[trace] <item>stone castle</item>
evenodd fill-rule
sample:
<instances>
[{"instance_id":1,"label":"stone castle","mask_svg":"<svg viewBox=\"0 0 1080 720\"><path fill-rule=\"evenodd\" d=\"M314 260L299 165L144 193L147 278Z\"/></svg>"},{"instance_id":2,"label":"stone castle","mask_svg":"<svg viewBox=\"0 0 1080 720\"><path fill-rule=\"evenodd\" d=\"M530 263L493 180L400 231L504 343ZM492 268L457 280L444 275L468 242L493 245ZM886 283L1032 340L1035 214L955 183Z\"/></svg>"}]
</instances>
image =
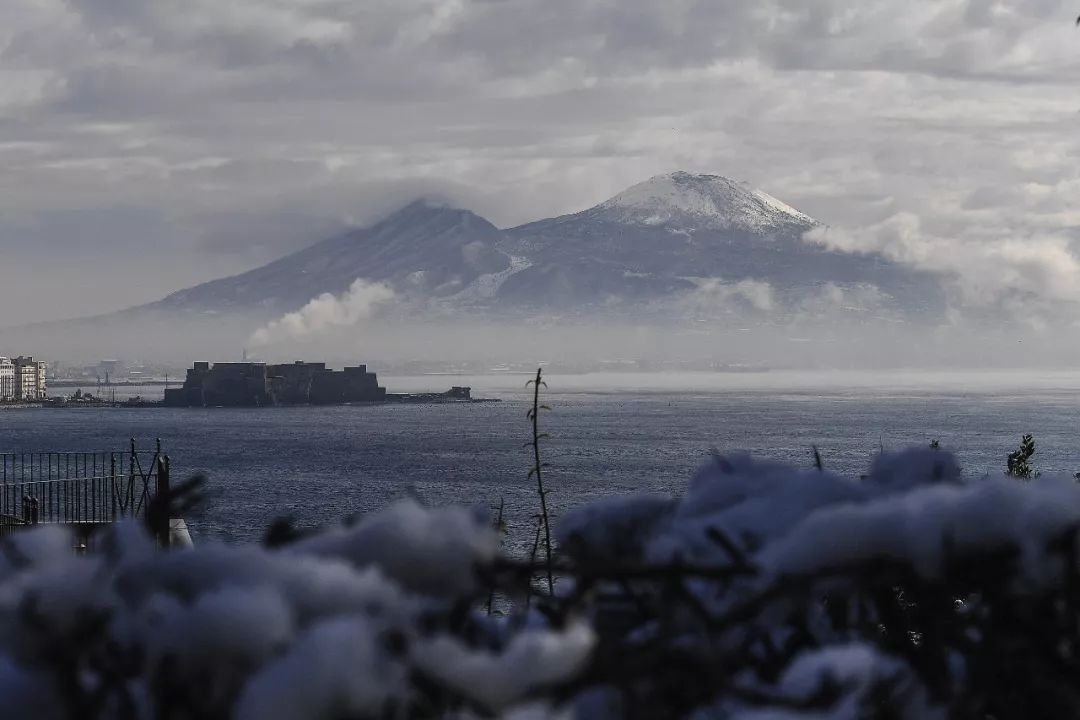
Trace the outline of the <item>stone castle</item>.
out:
<instances>
[{"instance_id":1,"label":"stone castle","mask_svg":"<svg viewBox=\"0 0 1080 720\"><path fill-rule=\"evenodd\" d=\"M355 402L378 402L386 399L386 389L379 386L376 375L367 371L366 365L347 367L340 371L327 369L325 363L297 362L290 364L269 364L257 362L238 362L218 363L198 362L188 371L182 388L166 390L164 404L168 406L187 407L226 406L329 405Z\"/></svg>"}]
</instances>

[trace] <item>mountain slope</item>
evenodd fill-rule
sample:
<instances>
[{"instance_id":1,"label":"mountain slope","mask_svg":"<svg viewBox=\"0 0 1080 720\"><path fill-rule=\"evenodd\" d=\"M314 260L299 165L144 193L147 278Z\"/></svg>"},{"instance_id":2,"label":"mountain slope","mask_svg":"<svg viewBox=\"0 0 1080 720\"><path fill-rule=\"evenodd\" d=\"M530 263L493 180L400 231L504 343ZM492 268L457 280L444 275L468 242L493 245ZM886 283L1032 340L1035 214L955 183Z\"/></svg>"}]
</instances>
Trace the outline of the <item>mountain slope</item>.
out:
<instances>
[{"instance_id":1,"label":"mountain slope","mask_svg":"<svg viewBox=\"0 0 1080 720\"><path fill-rule=\"evenodd\" d=\"M357 278L387 283L395 290L399 305L414 316L463 312L488 316L622 316L638 321L711 320L731 316L777 317L838 312L871 319L933 317L943 311L944 295L938 277L871 255L837 253L802 240L805 233L819 223L758 189L722 177L681 173L653 177L594 207L575 214L539 221L503 231L473 213L419 200L373 226L332 238L252 271L180 291L144 309L185 314L280 314L295 310L322 293L342 294Z\"/></svg>"},{"instance_id":2,"label":"mountain slope","mask_svg":"<svg viewBox=\"0 0 1080 720\"><path fill-rule=\"evenodd\" d=\"M150 307L156 310L209 313L261 310L272 314L295 310L314 297L324 293L341 294L358 278L387 283L405 297L436 298L461 292L480 278L510 269L510 258L494 247L502 233L488 221L468 211L418 200L370 228L353 231L327 240L243 274L214 281L175 293Z\"/></svg>"},{"instance_id":3,"label":"mountain slope","mask_svg":"<svg viewBox=\"0 0 1080 720\"><path fill-rule=\"evenodd\" d=\"M786 308L789 313L832 304L851 309L882 310L905 316L939 312L945 300L938 278L874 255L854 255L827 250L803 241L804 234L818 222L755 188L720 177L676 173L654 177L584 212L523 225L507 232L509 239L500 245L509 253L528 255L533 264L504 283L501 295L510 304L609 308L629 302L666 306L672 312L688 312L710 292L724 303L740 295L739 286L756 288L758 311ZM741 304L755 306L751 298Z\"/></svg>"}]
</instances>

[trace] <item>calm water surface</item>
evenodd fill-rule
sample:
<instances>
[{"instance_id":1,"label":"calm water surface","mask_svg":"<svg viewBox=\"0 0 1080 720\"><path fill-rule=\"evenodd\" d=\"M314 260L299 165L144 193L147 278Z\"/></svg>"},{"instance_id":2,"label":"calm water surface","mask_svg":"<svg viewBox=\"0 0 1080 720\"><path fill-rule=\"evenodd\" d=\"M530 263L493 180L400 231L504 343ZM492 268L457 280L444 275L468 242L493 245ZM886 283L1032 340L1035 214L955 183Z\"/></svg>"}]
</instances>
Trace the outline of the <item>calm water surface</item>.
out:
<instances>
[{"instance_id":1,"label":"calm water surface","mask_svg":"<svg viewBox=\"0 0 1080 720\"><path fill-rule=\"evenodd\" d=\"M956 450L967 473L978 474L1001 467L1022 433L1033 432L1038 442L1037 465L1043 472L1080 470L1080 373L878 374L845 373L815 374L767 373L718 375L605 375L550 377L544 428L551 436L544 449L554 513L597 497L634 492L679 493L711 448L747 450L764 457L808 465L815 444L829 467L848 474L860 473L880 446L893 449L937 439ZM0 412L0 451L123 449L131 436L146 444L160 436L178 476L204 470L210 477L210 503L189 521L196 539L257 540L271 519L288 514L305 526L330 524L345 516L366 512L410 494L432 504L465 503L495 508L502 497L513 537L530 537L536 490L526 476L529 465L526 378L521 376L381 378L390 390L442 390L452 384L472 384L475 396L498 397L501 403L462 405L396 405L319 408L233 409L43 409Z\"/></svg>"}]
</instances>

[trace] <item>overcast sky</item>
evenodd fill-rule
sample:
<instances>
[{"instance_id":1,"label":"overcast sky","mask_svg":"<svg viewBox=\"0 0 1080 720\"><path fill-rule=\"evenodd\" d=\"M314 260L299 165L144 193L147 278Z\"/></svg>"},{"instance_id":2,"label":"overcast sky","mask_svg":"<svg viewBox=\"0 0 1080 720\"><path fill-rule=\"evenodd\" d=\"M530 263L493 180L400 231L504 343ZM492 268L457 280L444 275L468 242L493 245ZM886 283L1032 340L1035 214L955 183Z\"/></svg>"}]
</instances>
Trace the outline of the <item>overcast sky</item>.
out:
<instances>
[{"instance_id":1,"label":"overcast sky","mask_svg":"<svg viewBox=\"0 0 1080 720\"><path fill-rule=\"evenodd\" d=\"M239 271L325 236L344 224L366 223L418 195L442 193L504 226L583 209L650 175L677 169L715 173L751 182L834 227L816 240L851 249L875 248L917 264L958 270L973 299L1016 289L1047 305L1080 299L1080 263L1074 250L1080 224L1080 31L1074 28L1077 5L1056 0L76 0L5 0L0 5L0 312L16 306L25 320L81 315L148 301L184 285Z\"/></svg>"}]
</instances>

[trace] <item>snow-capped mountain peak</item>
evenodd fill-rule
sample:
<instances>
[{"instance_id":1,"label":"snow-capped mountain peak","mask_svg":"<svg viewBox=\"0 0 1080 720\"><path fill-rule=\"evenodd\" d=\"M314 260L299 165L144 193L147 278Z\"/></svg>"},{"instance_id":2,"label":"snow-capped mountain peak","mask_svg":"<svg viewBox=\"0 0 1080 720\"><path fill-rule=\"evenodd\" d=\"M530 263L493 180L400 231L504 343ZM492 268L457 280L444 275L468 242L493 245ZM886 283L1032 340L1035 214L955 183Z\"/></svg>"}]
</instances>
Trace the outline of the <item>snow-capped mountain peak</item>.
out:
<instances>
[{"instance_id":1,"label":"snow-capped mountain peak","mask_svg":"<svg viewBox=\"0 0 1080 720\"><path fill-rule=\"evenodd\" d=\"M595 208L596 213L616 222L651 225L688 224L716 229L739 229L762 231L783 227L816 225L815 220L760 190L745 183L714 175L694 175L683 171L656 176L631 187Z\"/></svg>"},{"instance_id":2,"label":"snow-capped mountain peak","mask_svg":"<svg viewBox=\"0 0 1080 720\"><path fill-rule=\"evenodd\" d=\"M246 273L183 290L143 309L155 313L178 312L184 317L232 314L273 318L294 311L324 294L342 295L359 279L392 287L396 298L392 312L403 316L480 318L579 317L632 318L633 322L731 319L768 314L785 317L837 307L860 316L895 312L895 317L917 317L943 308L944 291L937 278L871 254L846 254L803 241L804 232L816 221L754 187L718 176L677 173L653 177L588 210L502 230L480 216L452 204L426 199L411 203L373 225L334 236Z\"/></svg>"}]
</instances>

